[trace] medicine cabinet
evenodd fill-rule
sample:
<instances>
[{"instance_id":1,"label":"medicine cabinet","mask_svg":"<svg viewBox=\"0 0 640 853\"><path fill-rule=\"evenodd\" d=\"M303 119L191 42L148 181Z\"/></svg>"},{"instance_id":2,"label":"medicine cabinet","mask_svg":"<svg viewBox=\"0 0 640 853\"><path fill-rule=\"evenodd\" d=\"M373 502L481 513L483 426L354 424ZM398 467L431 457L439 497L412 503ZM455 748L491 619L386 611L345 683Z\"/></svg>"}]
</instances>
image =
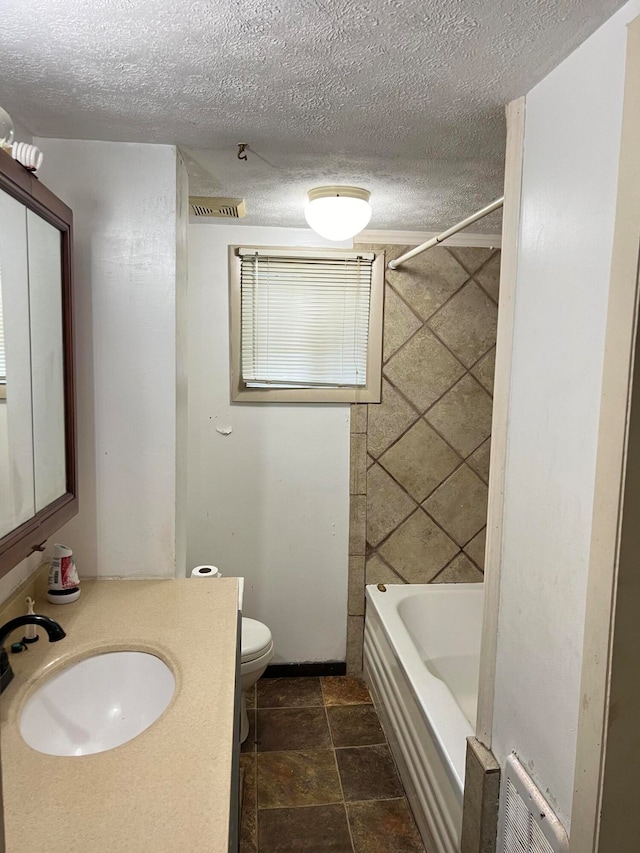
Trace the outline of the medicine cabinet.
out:
<instances>
[{"instance_id":1,"label":"medicine cabinet","mask_svg":"<svg viewBox=\"0 0 640 853\"><path fill-rule=\"evenodd\" d=\"M77 487L72 317L72 211L5 151L0 150L0 576L36 549L78 511Z\"/></svg>"}]
</instances>

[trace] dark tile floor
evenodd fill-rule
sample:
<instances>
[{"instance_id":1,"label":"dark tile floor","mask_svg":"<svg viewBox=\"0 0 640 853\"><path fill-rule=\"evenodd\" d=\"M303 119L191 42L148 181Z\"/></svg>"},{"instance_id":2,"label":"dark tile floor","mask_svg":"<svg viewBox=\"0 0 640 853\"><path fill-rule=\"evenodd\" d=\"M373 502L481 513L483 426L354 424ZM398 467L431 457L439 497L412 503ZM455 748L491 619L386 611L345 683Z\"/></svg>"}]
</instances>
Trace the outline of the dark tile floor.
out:
<instances>
[{"instance_id":1,"label":"dark tile floor","mask_svg":"<svg viewBox=\"0 0 640 853\"><path fill-rule=\"evenodd\" d=\"M250 728L249 736L242 747L241 763L244 773L240 853L279 853L284 850L306 853L425 853L415 825L387 743L365 684L360 680L346 677L262 679L248 697Z\"/></svg>"}]
</instances>

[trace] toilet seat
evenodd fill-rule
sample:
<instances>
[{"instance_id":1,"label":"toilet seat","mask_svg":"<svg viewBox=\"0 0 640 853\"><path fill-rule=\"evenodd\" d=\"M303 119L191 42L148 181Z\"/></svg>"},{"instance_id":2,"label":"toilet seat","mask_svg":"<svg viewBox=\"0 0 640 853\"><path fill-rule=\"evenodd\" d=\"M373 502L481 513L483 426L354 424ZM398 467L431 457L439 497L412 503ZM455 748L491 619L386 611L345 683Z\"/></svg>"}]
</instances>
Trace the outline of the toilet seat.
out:
<instances>
[{"instance_id":1,"label":"toilet seat","mask_svg":"<svg viewBox=\"0 0 640 853\"><path fill-rule=\"evenodd\" d=\"M256 620L246 617L242 617L241 640L241 663L247 663L259 659L268 651L272 650L272 636L268 627L262 623Z\"/></svg>"}]
</instances>

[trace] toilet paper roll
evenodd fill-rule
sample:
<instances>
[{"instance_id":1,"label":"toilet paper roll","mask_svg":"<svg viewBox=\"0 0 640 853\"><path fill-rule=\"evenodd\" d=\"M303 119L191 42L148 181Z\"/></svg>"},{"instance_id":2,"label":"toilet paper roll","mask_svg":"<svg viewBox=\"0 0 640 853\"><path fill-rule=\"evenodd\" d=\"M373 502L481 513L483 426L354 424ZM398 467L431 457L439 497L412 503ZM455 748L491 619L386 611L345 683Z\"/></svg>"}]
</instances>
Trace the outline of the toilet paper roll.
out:
<instances>
[{"instance_id":1,"label":"toilet paper roll","mask_svg":"<svg viewBox=\"0 0 640 853\"><path fill-rule=\"evenodd\" d=\"M196 567L192 570L191 575L192 578L218 578L222 576L217 567L210 565L204 565Z\"/></svg>"}]
</instances>

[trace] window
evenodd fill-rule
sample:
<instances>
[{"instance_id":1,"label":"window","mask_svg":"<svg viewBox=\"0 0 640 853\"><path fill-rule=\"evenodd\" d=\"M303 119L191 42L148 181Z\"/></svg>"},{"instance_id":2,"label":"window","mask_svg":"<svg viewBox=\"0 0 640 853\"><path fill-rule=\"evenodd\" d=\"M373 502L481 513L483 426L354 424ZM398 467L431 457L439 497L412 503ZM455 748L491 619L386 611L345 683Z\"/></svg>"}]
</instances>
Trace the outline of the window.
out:
<instances>
[{"instance_id":1,"label":"window","mask_svg":"<svg viewBox=\"0 0 640 853\"><path fill-rule=\"evenodd\" d=\"M231 368L232 400L252 402L380 402L384 268L384 253L360 252L356 250L311 250L231 246L230 251L231 324Z\"/></svg>"}]
</instances>

